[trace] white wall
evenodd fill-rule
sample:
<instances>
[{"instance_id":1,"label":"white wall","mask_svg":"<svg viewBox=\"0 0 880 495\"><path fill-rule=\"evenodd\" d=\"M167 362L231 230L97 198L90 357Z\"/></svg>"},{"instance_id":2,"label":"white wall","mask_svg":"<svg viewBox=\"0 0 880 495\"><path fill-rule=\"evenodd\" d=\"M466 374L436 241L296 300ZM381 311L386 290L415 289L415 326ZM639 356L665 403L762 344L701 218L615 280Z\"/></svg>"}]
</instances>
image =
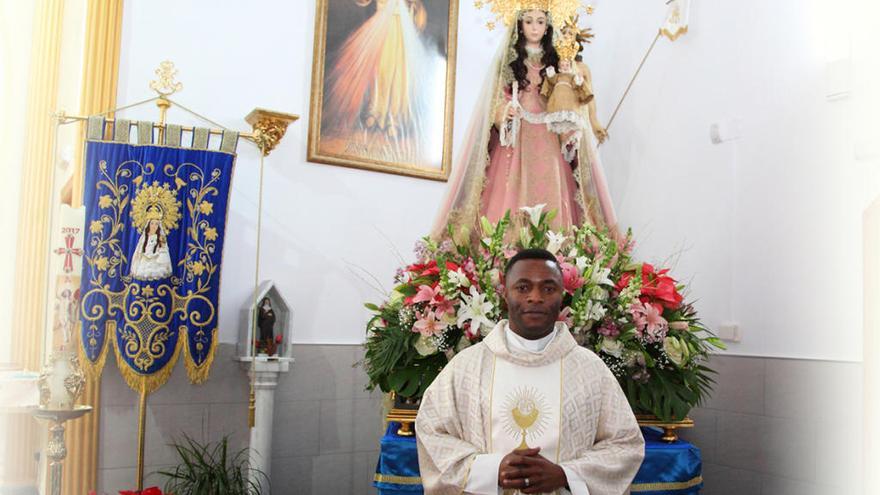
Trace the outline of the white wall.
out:
<instances>
[{"instance_id":1,"label":"white wall","mask_svg":"<svg viewBox=\"0 0 880 495\"><path fill-rule=\"evenodd\" d=\"M4 232L14 233L0 245L0 364L11 360L12 317L16 250L21 181L21 172L23 163L29 65L31 50L30 43L19 42L32 39L34 7L31 3L2 0L0 4L0 108L4 109L5 118L0 121L0 158L3 164L3 181L0 181L0 228Z\"/></svg>"},{"instance_id":2,"label":"white wall","mask_svg":"<svg viewBox=\"0 0 880 495\"><path fill-rule=\"evenodd\" d=\"M149 98L148 85L159 62L170 58L176 65L185 90L174 99L228 127L250 129L242 118L256 106L299 114L302 119L291 127L283 141L266 162L261 278L274 278L294 310L294 340L299 343L362 343L367 313L362 302L382 299L348 268L357 267L377 277L388 289L398 262L395 249L410 261L413 243L428 232L446 183L305 162L314 26L314 2L279 1L241 2L127 2L125 7L118 101L120 105ZM253 285L257 200L258 156L254 147L244 142L240 143L228 221L221 293L221 341L232 342L237 338L238 308L248 299ZM489 34L471 17L472 3L462 2L454 138L458 143L478 91L480 71L495 50ZM153 106L126 112L127 118L156 119L157 113ZM168 118L181 122L192 121L173 109Z\"/></svg>"},{"instance_id":3,"label":"white wall","mask_svg":"<svg viewBox=\"0 0 880 495\"><path fill-rule=\"evenodd\" d=\"M679 252L674 275L689 283L707 324L738 321L745 337L730 351L743 354L858 359L860 315L860 214L874 184L863 179L873 166L853 162L852 97L830 103L824 98L825 64L829 55L817 33L834 40L849 33L839 25L820 24L829 7L819 1L695 2L689 34L673 44L661 39L611 130L611 141L601 150L621 222L635 229L639 257L660 262ZM243 118L256 105L302 115L267 162L261 278L274 278L294 308L294 341L304 343L359 343L367 313L361 302L380 298L348 268L354 265L377 277L387 288L398 264L392 245L409 261L412 242L427 232L446 184L305 162L315 2L155 2L126 2L118 102L122 104L148 97L147 83L160 60L173 59L186 89L176 99L229 127L246 128ZM601 115L606 120L663 17L663 1L608 0L592 2L599 8L591 20L598 37L587 50ZM237 313L252 288L258 159L254 148L242 142L231 200L221 297L221 340L235 340ZM498 35L482 28L487 16L465 0L460 7L454 141L456 153L487 64L497 46ZM709 124L740 120L743 138L719 145L708 142ZM154 108L127 112L129 118L156 118ZM172 120L190 122L180 113L171 113ZM859 194L844 194L857 185Z\"/></svg>"},{"instance_id":4,"label":"white wall","mask_svg":"<svg viewBox=\"0 0 880 495\"><path fill-rule=\"evenodd\" d=\"M848 98L827 100L826 63L849 58L853 73L849 87L865 90L867 60L859 57L865 41L878 39L864 20L864 5L810 1L742 1L704 2L694 0L689 33L674 43L661 38L611 129L612 141L602 150L622 223L634 227L641 256L658 259L685 248L675 271L682 280L690 280L706 322L715 327L722 321L737 321L743 333L742 343L730 345L730 353L855 360L861 358L861 214L878 190L876 159L855 157L877 133L876 124L858 116L873 95L852 91ZM653 37L666 9L661 1L618 0L598 2L593 22L598 35L589 56L605 120ZM711 123L727 124L737 121L742 137L716 146L709 141Z\"/></svg>"}]
</instances>

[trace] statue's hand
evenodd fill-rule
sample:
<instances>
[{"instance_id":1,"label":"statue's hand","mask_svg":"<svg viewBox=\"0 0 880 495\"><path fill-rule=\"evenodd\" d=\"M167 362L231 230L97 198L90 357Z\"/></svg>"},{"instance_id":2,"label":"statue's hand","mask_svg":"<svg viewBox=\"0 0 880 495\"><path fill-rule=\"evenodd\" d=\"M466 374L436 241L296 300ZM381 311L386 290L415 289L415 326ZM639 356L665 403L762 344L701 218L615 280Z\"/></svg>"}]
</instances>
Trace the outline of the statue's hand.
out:
<instances>
[{"instance_id":1,"label":"statue's hand","mask_svg":"<svg viewBox=\"0 0 880 495\"><path fill-rule=\"evenodd\" d=\"M556 75L556 71L554 67L552 66L548 66L545 71L546 77L551 78L555 76Z\"/></svg>"},{"instance_id":2,"label":"statue's hand","mask_svg":"<svg viewBox=\"0 0 880 495\"><path fill-rule=\"evenodd\" d=\"M594 135L599 143L597 144L602 144L608 137L608 133L603 127L599 126L595 126L593 129Z\"/></svg>"}]
</instances>

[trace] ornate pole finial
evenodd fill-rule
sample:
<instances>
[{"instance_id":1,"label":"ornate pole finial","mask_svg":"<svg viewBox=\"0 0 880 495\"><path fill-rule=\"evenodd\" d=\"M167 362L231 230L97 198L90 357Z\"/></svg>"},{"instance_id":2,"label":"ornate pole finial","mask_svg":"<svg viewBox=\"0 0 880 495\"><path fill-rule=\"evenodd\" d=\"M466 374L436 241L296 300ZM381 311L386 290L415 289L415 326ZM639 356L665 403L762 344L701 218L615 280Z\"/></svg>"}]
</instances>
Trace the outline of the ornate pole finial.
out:
<instances>
[{"instance_id":1,"label":"ornate pole finial","mask_svg":"<svg viewBox=\"0 0 880 495\"><path fill-rule=\"evenodd\" d=\"M158 68L153 72L158 76L158 80L154 80L150 82L149 87L158 93L160 97L166 97L182 90L184 86L179 82L175 82L175 77L178 71L175 67L173 62L167 60L161 62Z\"/></svg>"},{"instance_id":2,"label":"ornate pole finial","mask_svg":"<svg viewBox=\"0 0 880 495\"><path fill-rule=\"evenodd\" d=\"M284 113L258 108L256 108L245 117L246 122L252 126L254 134L253 140L260 149L262 154L266 156L276 147L285 134L288 126L292 123L299 119L298 115Z\"/></svg>"}]
</instances>

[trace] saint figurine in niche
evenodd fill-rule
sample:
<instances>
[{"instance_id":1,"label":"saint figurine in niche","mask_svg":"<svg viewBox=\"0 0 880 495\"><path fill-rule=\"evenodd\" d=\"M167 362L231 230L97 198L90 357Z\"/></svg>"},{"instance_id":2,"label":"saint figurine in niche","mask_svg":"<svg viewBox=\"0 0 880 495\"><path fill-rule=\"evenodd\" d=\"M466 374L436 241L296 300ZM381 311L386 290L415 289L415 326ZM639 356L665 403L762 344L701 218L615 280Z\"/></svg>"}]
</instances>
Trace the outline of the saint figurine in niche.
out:
<instances>
[{"instance_id":1,"label":"saint figurine in niche","mask_svg":"<svg viewBox=\"0 0 880 495\"><path fill-rule=\"evenodd\" d=\"M132 257L130 272L133 278L146 281L160 280L169 277L172 273L172 265L168 248L167 237L164 232L161 223L161 213L156 208L152 208L147 215L148 220L143 232L140 237Z\"/></svg>"},{"instance_id":2,"label":"saint figurine in niche","mask_svg":"<svg viewBox=\"0 0 880 495\"><path fill-rule=\"evenodd\" d=\"M275 355L277 348L277 344L280 343L282 336L279 334L276 339L274 332L274 325L276 321L276 317L269 297L264 297L260 303L258 314L257 325L259 329L258 352L262 352L270 356Z\"/></svg>"}]
</instances>

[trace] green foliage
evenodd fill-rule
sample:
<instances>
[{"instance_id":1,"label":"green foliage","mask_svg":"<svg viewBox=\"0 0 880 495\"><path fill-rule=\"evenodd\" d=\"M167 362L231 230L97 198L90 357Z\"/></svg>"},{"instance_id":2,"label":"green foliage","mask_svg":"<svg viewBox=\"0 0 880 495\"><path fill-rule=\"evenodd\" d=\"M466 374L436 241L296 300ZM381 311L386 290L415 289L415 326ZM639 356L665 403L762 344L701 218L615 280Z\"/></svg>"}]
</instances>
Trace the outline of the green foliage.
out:
<instances>
[{"instance_id":1,"label":"green foliage","mask_svg":"<svg viewBox=\"0 0 880 495\"><path fill-rule=\"evenodd\" d=\"M215 443L201 444L184 433L184 441L172 443L181 463L170 470L161 470L157 473L167 478L164 489L165 493L180 495L260 495L268 486L268 479L261 471L250 468L248 464L248 448L234 453L228 452L228 437L224 437L221 441ZM251 473L256 474L256 481L249 479Z\"/></svg>"}]
</instances>

